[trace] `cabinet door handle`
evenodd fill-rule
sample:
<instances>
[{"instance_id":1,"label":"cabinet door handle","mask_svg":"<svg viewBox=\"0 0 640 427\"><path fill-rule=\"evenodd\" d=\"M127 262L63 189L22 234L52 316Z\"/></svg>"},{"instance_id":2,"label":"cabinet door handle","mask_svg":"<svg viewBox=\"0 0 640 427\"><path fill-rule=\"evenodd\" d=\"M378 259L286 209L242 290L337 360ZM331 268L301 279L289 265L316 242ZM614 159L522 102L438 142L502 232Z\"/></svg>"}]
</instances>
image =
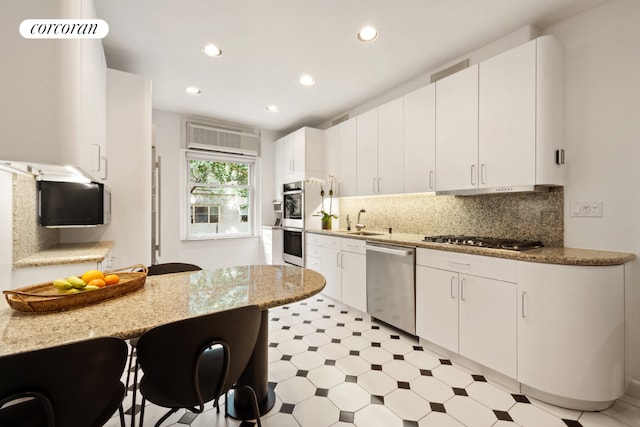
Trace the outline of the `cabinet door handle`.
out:
<instances>
[{"instance_id":1,"label":"cabinet door handle","mask_svg":"<svg viewBox=\"0 0 640 427\"><path fill-rule=\"evenodd\" d=\"M338 267L341 267L341 252L337 252L339 253L336 253L336 263Z\"/></svg>"},{"instance_id":2,"label":"cabinet door handle","mask_svg":"<svg viewBox=\"0 0 640 427\"><path fill-rule=\"evenodd\" d=\"M480 170L480 174L481 184L485 185L486 183L486 166L485 164L481 164Z\"/></svg>"},{"instance_id":3,"label":"cabinet door handle","mask_svg":"<svg viewBox=\"0 0 640 427\"><path fill-rule=\"evenodd\" d=\"M435 171L431 170L429 172L429 184L428 184L430 189L433 189L434 187L433 182L433 178L434 172Z\"/></svg>"},{"instance_id":4,"label":"cabinet door handle","mask_svg":"<svg viewBox=\"0 0 640 427\"><path fill-rule=\"evenodd\" d=\"M381 188L380 181L381 183L381 178L377 178L377 192L380 193L381 193Z\"/></svg>"},{"instance_id":5,"label":"cabinet door handle","mask_svg":"<svg viewBox=\"0 0 640 427\"><path fill-rule=\"evenodd\" d=\"M101 157L101 161L104 161L104 166L103 168L101 164L102 169L102 173L101 179L106 181L108 178L108 161L107 157L103 156Z\"/></svg>"},{"instance_id":6,"label":"cabinet door handle","mask_svg":"<svg viewBox=\"0 0 640 427\"><path fill-rule=\"evenodd\" d=\"M464 293L464 289L465 279L463 278L460 283L460 299L461 301L465 301Z\"/></svg>"},{"instance_id":7,"label":"cabinet door handle","mask_svg":"<svg viewBox=\"0 0 640 427\"><path fill-rule=\"evenodd\" d=\"M475 187L475 170L476 166L475 165L471 165L471 169L470 167L471 173L471 185L474 185Z\"/></svg>"},{"instance_id":8,"label":"cabinet door handle","mask_svg":"<svg viewBox=\"0 0 640 427\"><path fill-rule=\"evenodd\" d=\"M376 178L373 178L372 183L372 191L375 195L376 191Z\"/></svg>"},{"instance_id":9,"label":"cabinet door handle","mask_svg":"<svg viewBox=\"0 0 640 427\"><path fill-rule=\"evenodd\" d=\"M521 297L521 316L522 318L526 318L525 309L525 304L526 292L523 291Z\"/></svg>"},{"instance_id":10,"label":"cabinet door handle","mask_svg":"<svg viewBox=\"0 0 640 427\"><path fill-rule=\"evenodd\" d=\"M91 144L94 149L94 154L92 160L93 163L92 168L92 172L96 172L100 171L102 163L101 146L98 144Z\"/></svg>"},{"instance_id":11,"label":"cabinet door handle","mask_svg":"<svg viewBox=\"0 0 640 427\"><path fill-rule=\"evenodd\" d=\"M455 276L452 276L450 282L450 297L453 299L455 299L455 295L454 286Z\"/></svg>"},{"instance_id":12,"label":"cabinet door handle","mask_svg":"<svg viewBox=\"0 0 640 427\"><path fill-rule=\"evenodd\" d=\"M465 263L453 261L449 260L448 263L451 265L466 268L471 268L471 263Z\"/></svg>"}]
</instances>

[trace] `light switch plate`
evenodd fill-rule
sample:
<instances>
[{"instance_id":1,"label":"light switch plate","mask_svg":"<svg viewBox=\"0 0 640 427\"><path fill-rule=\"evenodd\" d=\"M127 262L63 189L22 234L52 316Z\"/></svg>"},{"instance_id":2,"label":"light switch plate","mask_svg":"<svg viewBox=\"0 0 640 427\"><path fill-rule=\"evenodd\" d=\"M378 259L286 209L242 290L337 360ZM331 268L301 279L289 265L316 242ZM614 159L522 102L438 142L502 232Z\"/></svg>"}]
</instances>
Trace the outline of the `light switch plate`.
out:
<instances>
[{"instance_id":1,"label":"light switch plate","mask_svg":"<svg viewBox=\"0 0 640 427\"><path fill-rule=\"evenodd\" d=\"M573 201L571 205L571 217L602 217L603 203L602 201Z\"/></svg>"}]
</instances>

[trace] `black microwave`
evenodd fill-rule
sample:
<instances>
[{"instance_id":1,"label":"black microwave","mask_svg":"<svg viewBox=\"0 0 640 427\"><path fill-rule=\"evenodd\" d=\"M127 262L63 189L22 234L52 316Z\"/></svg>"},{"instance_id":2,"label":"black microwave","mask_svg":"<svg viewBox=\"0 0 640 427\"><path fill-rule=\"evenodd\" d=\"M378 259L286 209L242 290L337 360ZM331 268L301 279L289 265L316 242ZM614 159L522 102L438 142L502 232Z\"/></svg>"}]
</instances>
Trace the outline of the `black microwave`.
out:
<instances>
[{"instance_id":1,"label":"black microwave","mask_svg":"<svg viewBox=\"0 0 640 427\"><path fill-rule=\"evenodd\" d=\"M65 227L90 227L109 223L111 219L111 195L109 190L101 183L92 182L88 183L49 181L38 181L39 215L41 226L58 228Z\"/></svg>"}]
</instances>

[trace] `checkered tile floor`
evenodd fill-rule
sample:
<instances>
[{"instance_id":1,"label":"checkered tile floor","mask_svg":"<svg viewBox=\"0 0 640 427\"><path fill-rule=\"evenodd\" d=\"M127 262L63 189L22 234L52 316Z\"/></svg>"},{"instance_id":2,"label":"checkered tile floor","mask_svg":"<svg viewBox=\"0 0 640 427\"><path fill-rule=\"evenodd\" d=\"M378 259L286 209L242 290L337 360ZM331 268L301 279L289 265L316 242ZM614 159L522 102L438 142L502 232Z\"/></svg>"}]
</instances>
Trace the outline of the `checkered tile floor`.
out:
<instances>
[{"instance_id":1,"label":"checkered tile floor","mask_svg":"<svg viewBox=\"0 0 640 427\"><path fill-rule=\"evenodd\" d=\"M640 426L640 408L620 402L603 413L581 412L554 407L502 388L489 382L483 377L425 350L415 341L385 326L372 321L369 316L342 305L322 295L318 295L307 300L270 310L269 381L275 383L276 403L273 409L262 417L264 427L299 427L349 426L370 427L484 426L587 427L595 426L608 427ZM254 421L239 421L224 417L224 410L217 414L210 404L205 412L198 415L182 410L170 417L162 426L210 426L247 427L255 425ZM149 404L145 410L145 425L152 426L167 410ZM125 409L131 409L131 396L130 392L125 400ZM119 426L115 416L106 426ZM129 424L132 418L127 415L126 420Z\"/></svg>"}]
</instances>

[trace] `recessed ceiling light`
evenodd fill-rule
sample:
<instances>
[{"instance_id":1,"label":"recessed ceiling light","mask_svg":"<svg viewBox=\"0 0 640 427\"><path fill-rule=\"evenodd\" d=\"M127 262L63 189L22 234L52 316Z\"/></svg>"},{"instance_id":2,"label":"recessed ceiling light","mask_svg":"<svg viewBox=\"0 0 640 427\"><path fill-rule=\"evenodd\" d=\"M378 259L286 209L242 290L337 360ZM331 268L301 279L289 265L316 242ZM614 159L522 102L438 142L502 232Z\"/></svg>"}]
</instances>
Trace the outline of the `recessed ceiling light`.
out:
<instances>
[{"instance_id":1,"label":"recessed ceiling light","mask_svg":"<svg viewBox=\"0 0 640 427\"><path fill-rule=\"evenodd\" d=\"M222 55L222 51L216 46L212 44L206 44L202 49L202 50L207 56L214 57L218 57Z\"/></svg>"},{"instance_id":2,"label":"recessed ceiling light","mask_svg":"<svg viewBox=\"0 0 640 427\"><path fill-rule=\"evenodd\" d=\"M185 92L192 95L197 95L201 94L201 90L199 88L195 87L187 87L186 89L185 87Z\"/></svg>"},{"instance_id":3,"label":"recessed ceiling light","mask_svg":"<svg viewBox=\"0 0 640 427\"><path fill-rule=\"evenodd\" d=\"M358 34L358 36L357 36L360 41L367 42L375 40L378 37L378 33L376 29L370 26L365 26L367 27L362 28Z\"/></svg>"},{"instance_id":4,"label":"recessed ceiling light","mask_svg":"<svg viewBox=\"0 0 640 427\"><path fill-rule=\"evenodd\" d=\"M270 105L266 107L267 111L272 112L279 112L279 108L275 105Z\"/></svg>"},{"instance_id":5,"label":"recessed ceiling light","mask_svg":"<svg viewBox=\"0 0 640 427\"><path fill-rule=\"evenodd\" d=\"M299 80L300 84L304 85L305 86L312 86L315 84L315 80L312 76L305 74L306 75L302 75Z\"/></svg>"}]
</instances>

